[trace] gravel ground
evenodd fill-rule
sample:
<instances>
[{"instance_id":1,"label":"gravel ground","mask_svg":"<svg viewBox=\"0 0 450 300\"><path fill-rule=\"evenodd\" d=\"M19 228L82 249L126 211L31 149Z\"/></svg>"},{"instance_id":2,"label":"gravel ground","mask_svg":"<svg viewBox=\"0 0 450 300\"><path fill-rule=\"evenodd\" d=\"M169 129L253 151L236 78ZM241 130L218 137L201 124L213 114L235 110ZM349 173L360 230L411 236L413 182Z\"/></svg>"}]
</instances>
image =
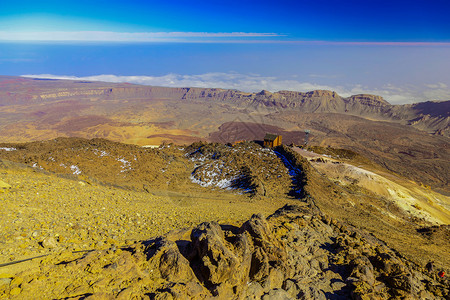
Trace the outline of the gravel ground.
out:
<instances>
[{"instance_id":1,"label":"gravel ground","mask_svg":"<svg viewBox=\"0 0 450 300\"><path fill-rule=\"evenodd\" d=\"M200 194L186 192L182 193L161 191L138 192L92 184L41 173L29 168L22 169L0 169L0 179L11 185L12 189L3 189L0 193L0 250L1 264L49 253L67 250L71 251L108 248L112 245L125 245L136 240L145 240L172 230L187 227L206 221L215 221L231 223L240 223L256 212L270 214L289 200L278 200L270 199L260 200L225 192L206 191ZM15 271L10 266L9 271Z\"/></svg>"}]
</instances>

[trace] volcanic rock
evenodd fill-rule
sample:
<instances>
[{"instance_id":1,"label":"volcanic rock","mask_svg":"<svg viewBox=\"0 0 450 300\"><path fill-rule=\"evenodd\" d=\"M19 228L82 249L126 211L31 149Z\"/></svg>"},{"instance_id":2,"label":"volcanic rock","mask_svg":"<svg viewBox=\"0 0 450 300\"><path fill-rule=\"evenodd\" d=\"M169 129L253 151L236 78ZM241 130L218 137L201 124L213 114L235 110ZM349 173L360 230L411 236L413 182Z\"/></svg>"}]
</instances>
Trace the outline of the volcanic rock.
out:
<instances>
[{"instance_id":1,"label":"volcanic rock","mask_svg":"<svg viewBox=\"0 0 450 300\"><path fill-rule=\"evenodd\" d=\"M326 216L314 214L307 206L285 206L268 218L256 214L239 228L212 222L205 222L192 229L172 232L162 237L139 243L123 248L89 252L81 258L60 261L46 267L40 273L25 271L19 276L26 279L20 284L20 293L24 298L31 296L37 285L50 284L51 279L58 277L61 288L47 291L43 297L52 298L89 296L98 299L141 297L149 297L153 299L185 299L214 297L232 299L323 299L330 298L343 299L347 298L358 299L415 298L443 299L449 296L449 283L429 276L423 269L398 255L381 242L361 231L357 234L351 227L338 223ZM0 293L12 295L19 291L11 282L11 287L0 286Z\"/></svg>"}]
</instances>

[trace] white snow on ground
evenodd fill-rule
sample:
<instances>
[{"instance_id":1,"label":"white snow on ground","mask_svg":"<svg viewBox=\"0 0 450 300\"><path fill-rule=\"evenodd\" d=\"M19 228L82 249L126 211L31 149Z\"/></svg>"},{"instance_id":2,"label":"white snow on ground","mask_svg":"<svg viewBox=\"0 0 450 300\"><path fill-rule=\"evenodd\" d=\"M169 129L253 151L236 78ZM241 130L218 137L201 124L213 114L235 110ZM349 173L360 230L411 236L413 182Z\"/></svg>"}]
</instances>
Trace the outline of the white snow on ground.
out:
<instances>
[{"instance_id":1,"label":"white snow on ground","mask_svg":"<svg viewBox=\"0 0 450 300\"><path fill-rule=\"evenodd\" d=\"M190 178L192 182L198 184L203 187L217 187L223 189L230 189L233 182L237 177L235 176L222 176L225 167L223 162L214 159L215 153L206 155L198 152L200 148L195 151L185 156L192 156L188 159L195 163L196 170L191 174Z\"/></svg>"},{"instance_id":2,"label":"white snow on ground","mask_svg":"<svg viewBox=\"0 0 450 300\"><path fill-rule=\"evenodd\" d=\"M204 163L206 156L203 156L198 159L193 160L197 162L203 162L199 165L201 166L201 170L196 172L191 175L192 182L196 183L204 187L213 186L221 188L227 188L231 186L232 182L235 178L235 176L228 176L228 178L224 178L222 175L224 166L224 162L212 160L212 162Z\"/></svg>"},{"instance_id":3,"label":"white snow on ground","mask_svg":"<svg viewBox=\"0 0 450 300\"><path fill-rule=\"evenodd\" d=\"M34 168L38 168L42 170L43 168L36 163L33 163L32 167Z\"/></svg>"},{"instance_id":4,"label":"white snow on ground","mask_svg":"<svg viewBox=\"0 0 450 300\"><path fill-rule=\"evenodd\" d=\"M302 171L300 169L293 166L286 157L280 154L278 155L285 165L288 170L289 170L289 174L291 177L295 176L299 174L301 174Z\"/></svg>"},{"instance_id":5,"label":"white snow on ground","mask_svg":"<svg viewBox=\"0 0 450 300\"><path fill-rule=\"evenodd\" d=\"M302 173L302 172L303 171L296 167L294 167L286 157L280 153L277 153L277 156L281 159L288 171L289 176L290 175L292 183L294 188L292 190L297 196L301 196L302 192L301 186L303 185L299 182L297 177Z\"/></svg>"},{"instance_id":6,"label":"white snow on ground","mask_svg":"<svg viewBox=\"0 0 450 300\"><path fill-rule=\"evenodd\" d=\"M109 153L105 151L101 150L103 151L97 150L99 149L95 149L93 150L95 154L101 156L99 157L108 156L109 154Z\"/></svg>"},{"instance_id":7,"label":"white snow on ground","mask_svg":"<svg viewBox=\"0 0 450 300\"><path fill-rule=\"evenodd\" d=\"M126 160L123 158L118 158L117 161L122 162L124 166L126 166L130 165L130 162Z\"/></svg>"},{"instance_id":8,"label":"white snow on ground","mask_svg":"<svg viewBox=\"0 0 450 300\"><path fill-rule=\"evenodd\" d=\"M14 151L18 149L15 148L11 148L13 147L10 148L6 147L0 147L0 150L10 151Z\"/></svg>"},{"instance_id":9,"label":"white snow on ground","mask_svg":"<svg viewBox=\"0 0 450 300\"><path fill-rule=\"evenodd\" d=\"M233 179L224 179L220 180L214 184L218 187L224 189L230 188L230 187L232 183L235 179L236 178L231 178Z\"/></svg>"},{"instance_id":10,"label":"white snow on ground","mask_svg":"<svg viewBox=\"0 0 450 300\"><path fill-rule=\"evenodd\" d=\"M122 163L121 169L122 167L121 173L124 172L131 170L131 163L123 158L119 158L116 160Z\"/></svg>"},{"instance_id":11,"label":"white snow on ground","mask_svg":"<svg viewBox=\"0 0 450 300\"><path fill-rule=\"evenodd\" d=\"M198 184L203 187L215 187L223 189L237 189L246 192L250 192L252 190L245 186L236 186L237 181L242 177L241 171L235 167L233 167L232 161L225 163L220 156L220 154L215 152L201 153L199 148L196 150L186 154L190 161L194 162L195 166L195 171L191 174L190 178L193 183ZM250 157L255 156L270 158L276 155L274 151L270 149L261 148L255 149L248 149L244 148L238 149L230 147L229 152L240 152Z\"/></svg>"},{"instance_id":12,"label":"white snow on ground","mask_svg":"<svg viewBox=\"0 0 450 300\"><path fill-rule=\"evenodd\" d=\"M198 179L193 176L195 175L191 175L190 178L192 182L198 184L203 187L217 187L223 189L230 189L233 181L234 180L237 178L226 179L222 179L217 181L216 178L210 178L209 180L205 180L203 181Z\"/></svg>"},{"instance_id":13,"label":"white snow on ground","mask_svg":"<svg viewBox=\"0 0 450 300\"><path fill-rule=\"evenodd\" d=\"M74 175L78 175L81 174L81 171L78 166L74 165L71 165L70 168L72 171Z\"/></svg>"},{"instance_id":14,"label":"white snow on ground","mask_svg":"<svg viewBox=\"0 0 450 300\"><path fill-rule=\"evenodd\" d=\"M208 159L210 158L208 157L203 155L199 157L194 157L190 158L190 160L197 163L198 162L203 162Z\"/></svg>"}]
</instances>

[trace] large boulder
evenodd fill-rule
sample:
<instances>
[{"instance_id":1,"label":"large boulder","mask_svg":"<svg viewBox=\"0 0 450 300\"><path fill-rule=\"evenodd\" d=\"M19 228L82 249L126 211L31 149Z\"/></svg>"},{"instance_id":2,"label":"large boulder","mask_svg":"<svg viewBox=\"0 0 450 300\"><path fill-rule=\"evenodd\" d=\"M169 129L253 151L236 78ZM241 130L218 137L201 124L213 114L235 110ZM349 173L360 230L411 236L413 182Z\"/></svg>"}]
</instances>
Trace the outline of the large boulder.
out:
<instances>
[{"instance_id":1,"label":"large boulder","mask_svg":"<svg viewBox=\"0 0 450 300\"><path fill-rule=\"evenodd\" d=\"M220 290L242 287L248 280L251 260L250 259L251 247L246 234L239 234L227 240L219 224L215 222L206 222L193 229L191 234L192 246L193 267L197 269L198 278L203 281L205 285L216 293Z\"/></svg>"}]
</instances>

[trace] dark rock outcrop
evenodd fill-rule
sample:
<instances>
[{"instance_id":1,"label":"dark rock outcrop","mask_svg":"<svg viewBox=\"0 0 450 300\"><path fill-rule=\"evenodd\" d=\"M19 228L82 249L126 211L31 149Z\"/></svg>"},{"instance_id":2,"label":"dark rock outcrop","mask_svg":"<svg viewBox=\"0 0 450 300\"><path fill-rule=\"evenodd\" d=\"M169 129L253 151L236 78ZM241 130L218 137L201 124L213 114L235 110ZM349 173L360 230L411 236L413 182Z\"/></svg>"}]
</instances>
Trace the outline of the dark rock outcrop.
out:
<instances>
[{"instance_id":1,"label":"dark rock outcrop","mask_svg":"<svg viewBox=\"0 0 450 300\"><path fill-rule=\"evenodd\" d=\"M372 236L323 215L313 213L307 205L299 206L285 206L267 219L260 215L254 215L239 228L214 222L205 222L193 229L170 232L165 236L149 241L137 243L126 248L90 252L81 259L61 261L52 267L47 265L41 269L46 275L40 276L41 280L31 280L25 274L21 288L25 290L58 272L64 272L65 276L76 276L79 282L86 282L86 286L70 285L60 290L64 292L57 297L88 296L95 300L102 297L166 299L208 299L213 297L223 299L449 299L449 279L437 277L434 270L426 270L405 259Z\"/></svg>"}]
</instances>

